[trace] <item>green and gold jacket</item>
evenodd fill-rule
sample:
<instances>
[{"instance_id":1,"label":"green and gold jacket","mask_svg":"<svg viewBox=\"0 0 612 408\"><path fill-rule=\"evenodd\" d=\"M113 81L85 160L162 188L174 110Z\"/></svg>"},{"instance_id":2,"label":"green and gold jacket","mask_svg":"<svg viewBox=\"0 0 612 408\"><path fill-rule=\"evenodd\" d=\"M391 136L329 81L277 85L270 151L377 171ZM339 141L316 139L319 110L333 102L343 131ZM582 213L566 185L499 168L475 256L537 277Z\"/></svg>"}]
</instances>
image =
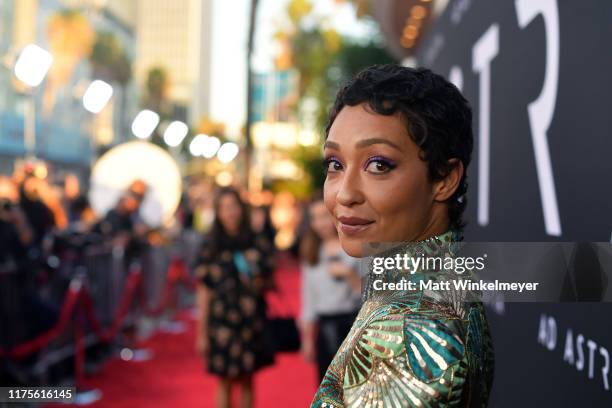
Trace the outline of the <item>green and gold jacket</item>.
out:
<instances>
[{"instance_id":1,"label":"green and gold jacket","mask_svg":"<svg viewBox=\"0 0 612 408\"><path fill-rule=\"evenodd\" d=\"M314 397L311 408L364 407L486 407L492 383L494 363L493 348L485 313L482 303L456 290L443 291L415 290L390 291L374 290L371 283L380 276L374 275L370 266L364 290L364 302L356 320L329 367ZM406 245L399 250L412 256L453 256L453 249L458 237L457 233L450 232L419 242ZM423 275L396 271L391 280L400 276L415 281L421 279Z\"/></svg>"}]
</instances>

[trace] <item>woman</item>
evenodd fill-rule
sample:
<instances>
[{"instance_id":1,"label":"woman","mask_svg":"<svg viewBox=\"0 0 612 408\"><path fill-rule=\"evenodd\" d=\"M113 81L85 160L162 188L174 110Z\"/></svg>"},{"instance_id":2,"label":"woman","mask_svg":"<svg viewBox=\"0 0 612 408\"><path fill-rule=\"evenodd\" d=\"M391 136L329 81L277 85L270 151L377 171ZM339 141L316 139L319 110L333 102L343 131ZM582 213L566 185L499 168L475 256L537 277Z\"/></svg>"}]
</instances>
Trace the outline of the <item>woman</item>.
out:
<instances>
[{"instance_id":1,"label":"woman","mask_svg":"<svg viewBox=\"0 0 612 408\"><path fill-rule=\"evenodd\" d=\"M360 305L361 283L357 261L349 256L342 250L335 227L322 199L316 199L308 206L309 228L302 241L300 250L302 262L302 311L301 315L302 337L302 352L308 361L316 360L319 372L319 381L322 379L339 346L348 333L355 318Z\"/></svg>"},{"instance_id":2,"label":"woman","mask_svg":"<svg viewBox=\"0 0 612 408\"><path fill-rule=\"evenodd\" d=\"M272 222L269 206L256 206L251 208L251 225L253 232L259 236L263 236L269 243L274 243L275 238L276 234L276 230Z\"/></svg>"},{"instance_id":3,"label":"woman","mask_svg":"<svg viewBox=\"0 0 612 408\"><path fill-rule=\"evenodd\" d=\"M458 90L443 78L426 69L414 69L393 65L366 68L339 91L331 113L324 150L327 173L324 186L325 204L332 215L343 248L351 256L364 257L366 244L411 241L411 245L399 246L410 256L443 256L453 253L453 243L460 238L467 185L465 171L469 163L473 142L470 107ZM379 407L443 406L486 407L493 376L493 352L483 304L417 290L393 291L376 291L367 283L362 307L349 334L336 354L313 400L312 407L374 406Z\"/></svg>"},{"instance_id":4,"label":"woman","mask_svg":"<svg viewBox=\"0 0 612 408\"><path fill-rule=\"evenodd\" d=\"M273 262L267 254L271 248L266 241L255 237L250 228L248 209L236 190L224 187L217 195L214 202L215 216L212 229L204 244L196 270L199 281L197 292L198 322L196 348L207 360L208 371L220 378L217 396L217 407L229 407L232 383L241 386L240 407L251 407L253 403L253 374L264 365L271 363L271 358L264 346L263 333L266 307L263 293L269 286Z\"/></svg>"}]
</instances>

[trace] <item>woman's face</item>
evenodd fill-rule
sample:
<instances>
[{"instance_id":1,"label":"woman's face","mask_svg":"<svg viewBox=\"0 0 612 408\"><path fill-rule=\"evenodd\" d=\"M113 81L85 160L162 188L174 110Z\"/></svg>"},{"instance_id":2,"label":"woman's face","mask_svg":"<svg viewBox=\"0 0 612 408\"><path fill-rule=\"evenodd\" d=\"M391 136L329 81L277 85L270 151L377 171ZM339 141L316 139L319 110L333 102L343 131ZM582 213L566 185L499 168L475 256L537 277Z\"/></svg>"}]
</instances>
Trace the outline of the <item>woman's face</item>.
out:
<instances>
[{"instance_id":1,"label":"woman's face","mask_svg":"<svg viewBox=\"0 0 612 408\"><path fill-rule=\"evenodd\" d=\"M419 149L408 134L405 124L399 116L385 116L366 111L363 105L345 106L337 116L330 130L324 149L324 155L328 164L324 190L325 205L332 215L344 250L351 256L363 256L363 244L375 242L415 241L444 232L449 225L439 225L446 215L446 208L438 208L439 186L429 181L427 165L419 156Z\"/></svg>"},{"instance_id":2,"label":"woman's face","mask_svg":"<svg viewBox=\"0 0 612 408\"><path fill-rule=\"evenodd\" d=\"M79 180L76 175L72 174L68 174L65 179L64 192L67 198L73 199L77 197L80 193L80 187Z\"/></svg>"},{"instance_id":3,"label":"woman's face","mask_svg":"<svg viewBox=\"0 0 612 408\"><path fill-rule=\"evenodd\" d=\"M266 213L264 209L260 208L253 208L250 214L251 218L251 226L254 232L260 232L264 230L266 219Z\"/></svg>"},{"instance_id":4,"label":"woman's face","mask_svg":"<svg viewBox=\"0 0 612 408\"><path fill-rule=\"evenodd\" d=\"M222 225L227 232L232 234L238 232L240 226L242 214L242 210L240 205L236 198L231 194L225 194L220 197L219 204L218 213L217 215Z\"/></svg>"},{"instance_id":5,"label":"woman's face","mask_svg":"<svg viewBox=\"0 0 612 408\"><path fill-rule=\"evenodd\" d=\"M19 196L18 190L12 180L7 177L0 176L0 200L7 200L13 203L17 203Z\"/></svg>"},{"instance_id":6,"label":"woman's face","mask_svg":"<svg viewBox=\"0 0 612 408\"><path fill-rule=\"evenodd\" d=\"M337 237L337 233L334 224L333 219L326 207L324 202L321 200L313 203L309 206L310 223L313 230L323 241Z\"/></svg>"}]
</instances>

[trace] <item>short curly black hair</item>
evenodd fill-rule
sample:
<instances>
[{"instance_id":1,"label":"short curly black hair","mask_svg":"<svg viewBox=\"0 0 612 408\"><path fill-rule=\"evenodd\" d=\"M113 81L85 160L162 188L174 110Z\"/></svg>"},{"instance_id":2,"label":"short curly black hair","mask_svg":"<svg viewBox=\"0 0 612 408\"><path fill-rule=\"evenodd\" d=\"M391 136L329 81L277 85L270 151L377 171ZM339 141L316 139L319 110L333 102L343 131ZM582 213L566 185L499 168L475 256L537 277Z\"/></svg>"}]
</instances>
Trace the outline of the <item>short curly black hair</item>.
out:
<instances>
[{"instance_id":1,"label":"short curly black hair","mask_svg":"<svg viewBox=\"0 0 612 408\"><path fill-rule=\"evenodd\" d=\"M341 87L332 106L325 132L327 136L334 121L344 106L354 106L364 103L377 114L386 115L399 114L406 122L408 133L412 139L421 150L421 158L427 163L430 180L435 181L442 179L452 170L453 165L449 164L449 159L459 159L464 165L464 174L455 193L448 199L450 228L461 231L465 225L462 216L467 204L466 194L467 188L467 168L470 162L473 145L472 111L468 102L454 85L441 76L426 68L411 68L393 64L372 66L363 70Z\"/></svg>"}]
</instances>

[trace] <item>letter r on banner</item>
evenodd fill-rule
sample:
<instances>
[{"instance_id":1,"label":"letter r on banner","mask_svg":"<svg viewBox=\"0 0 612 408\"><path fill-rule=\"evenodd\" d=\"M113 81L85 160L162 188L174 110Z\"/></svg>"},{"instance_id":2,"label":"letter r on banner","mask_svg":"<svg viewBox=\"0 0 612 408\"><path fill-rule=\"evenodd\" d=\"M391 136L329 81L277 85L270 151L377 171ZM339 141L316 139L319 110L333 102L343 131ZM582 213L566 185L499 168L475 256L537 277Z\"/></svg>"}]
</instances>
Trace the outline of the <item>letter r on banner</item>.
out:
<instances>
[{"instance_id":1,"label":"letter r on banner","mask_svg":"<svg viewBox=\"0 0 612 408\"><path fill-rule=\"evenodd\" d=\"M557 94L559 66L559 51L560 43L558 10L556 0L515 0L518 21L521 28L525 28L537 15L542 14L544 21L546 37L546 66L544 83L540 95L528 105L529 118L542 205L546 232L550 235L561 236L561 227L553 174L547 137L547 133L553 117Z\"/></svg>"}]
</instances>

